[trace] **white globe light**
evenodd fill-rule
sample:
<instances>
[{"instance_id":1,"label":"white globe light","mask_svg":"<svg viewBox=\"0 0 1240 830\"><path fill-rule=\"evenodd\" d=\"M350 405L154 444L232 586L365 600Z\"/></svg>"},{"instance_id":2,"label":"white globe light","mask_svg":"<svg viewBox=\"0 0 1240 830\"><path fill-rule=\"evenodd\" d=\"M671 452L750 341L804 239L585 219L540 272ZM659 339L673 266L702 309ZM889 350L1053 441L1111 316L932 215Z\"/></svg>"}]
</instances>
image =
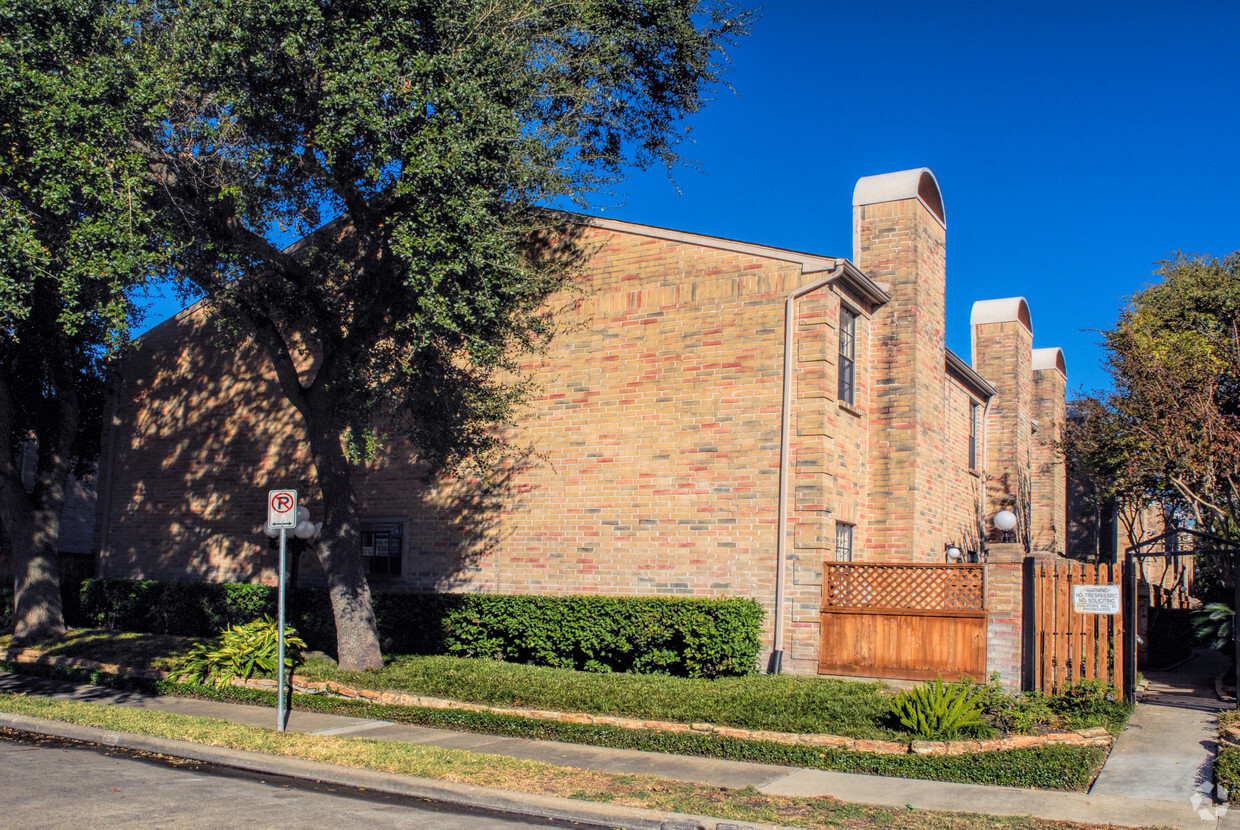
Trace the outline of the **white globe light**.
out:
<instances>
[{"instance_id":1,"label":"white globe light","mask_svg":"<svg viewBox=\"0 0 1240 830\"><path fill-rule=\"evenodd\" d=\"M303 520L298 523L293 530L293 535L298 538L303 540L311 538L315 535L315 525L307 520Z\"/></svg>"},{"instance_id":2,"label":"white globe light","mask_svg":"<svg viewBox=\"0 0 1240 830\"><path fill-rule=\"evenodd\" d=\"M297 519L298 523L309 521L310 517L310 512L306 506L298 506L297 513Z\"/></svg>"},{"instance_id":3,"label":"white globe light","mask_svg":"<svg viewBox=\"0 0 1240 830\"><path fill-rule=\"evenodd\" d=\"M946 551L946 557L949 562L959 562L962 558L962 553L960 549L954 546L951 546Z\"/></svg>"},{"instance_id":4,"label":"white globe light","mask_svg":"<svg viewBox=\"0 0 1240 830\"><path fill-rule=\"evenodd\" d=\"M267 536L273 538L279 536L280 530L271 527L269 523L265 521L263 525L262 532Z\"/></svg>"},{"instance_id":5,"label":"white globe light","mask_svg":"<svg viewBox=\"0 0 1240 830\"><path fill-rule=\"evenodd\" d=\"M996 528L1004 532L1009 532L1015 528L1017 523L1017 518L1013 512L1006 510L1002 510L995 514L993 521Z\"/></svg>"}]
</instances>

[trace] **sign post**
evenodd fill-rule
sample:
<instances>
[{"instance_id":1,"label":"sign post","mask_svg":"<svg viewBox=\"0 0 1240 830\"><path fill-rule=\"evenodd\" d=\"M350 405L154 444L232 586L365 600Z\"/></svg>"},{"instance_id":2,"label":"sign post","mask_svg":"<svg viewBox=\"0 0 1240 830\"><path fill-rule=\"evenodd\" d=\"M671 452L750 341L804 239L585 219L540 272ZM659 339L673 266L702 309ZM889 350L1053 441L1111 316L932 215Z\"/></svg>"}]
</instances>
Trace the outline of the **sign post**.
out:
<instances>
[{"instance_id":1,"label":"sign post","mask_svg":"<svg viewBox=\"0 0 1240 830\"><path fill-rule=\"evenodd\" d=\"M284 657L286 541L288 531L297 526L297 490L273 490L268 492L268 526L280 531L277 638L278 651L277 658L277 731L285 731L285 688L284 675L285 661Z\"/></svg>"}]
</instances>

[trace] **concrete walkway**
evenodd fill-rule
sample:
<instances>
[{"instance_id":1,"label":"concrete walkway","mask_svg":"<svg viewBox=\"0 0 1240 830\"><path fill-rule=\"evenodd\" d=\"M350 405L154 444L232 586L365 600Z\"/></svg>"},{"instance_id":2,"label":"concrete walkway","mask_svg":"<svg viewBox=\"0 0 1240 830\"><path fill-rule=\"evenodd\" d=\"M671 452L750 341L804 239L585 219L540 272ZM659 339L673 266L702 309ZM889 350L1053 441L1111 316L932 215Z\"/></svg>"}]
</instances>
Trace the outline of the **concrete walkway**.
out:
<instances>
[{"instance_id":1,"label":"concrete walkway","mask_svg":"<svg viewBox=\"0 0 1240 830\"><path fill-rule=\"evenodd\" d=\"M1110 764L1089 794L1029 790L859 775L447 731L358 718L291 711L288 724L289 731L390 740L537 760L575 768L627 774L644 773L675 780L729 788L753 787L771 795L830 796L849 802L889 807L1012 815L1134 827L1217 828L1240 830L1240 811L1221 811L1198 797L1190 783L1210 748L1201 730L1211 733L1207 711L1145 704L1116 746L1116 766ZM274 727L274 709L173 697L151 696L0 673L0 690L195 715L265 727ZM681 825L613 814L598 813L602 806L551 798L558 806L540 811L533 809L548 798L490 791L489 800L470 801L482 788L463 788L469 791L456 802L495 809L494 798L531 807L527 815L575 816L572 820L618 827L672 827ZM326 765L257 756L250 761L257 770L329 780L346 775L346 786L357 774ZM196 750L177 748L151 749L159 740L110 733L108 743L176 755ZM28 719L0 715L0 725L40 732L62 727L41 723L34 729ZM245 768L247 753L228 752L228 764ZM1180 741L1196 741L1193 757L1179 755ZM369 778L365 787L398 786ZM441 793L446 787L442 782L421 782Z\"/></svg>"}]
</instances>

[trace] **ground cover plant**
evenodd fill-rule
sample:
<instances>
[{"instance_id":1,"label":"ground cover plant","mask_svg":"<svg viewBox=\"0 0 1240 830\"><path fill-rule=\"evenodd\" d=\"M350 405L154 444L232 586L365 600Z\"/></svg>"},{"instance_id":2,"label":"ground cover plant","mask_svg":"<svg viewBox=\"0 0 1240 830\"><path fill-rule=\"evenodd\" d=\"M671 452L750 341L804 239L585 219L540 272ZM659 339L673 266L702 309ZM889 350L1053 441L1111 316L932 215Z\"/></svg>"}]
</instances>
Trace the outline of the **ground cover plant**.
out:
<instances>
[{"instance_id":1,"label":"ground cover plant","mask_svg":"<svg viewBox=\"0 0 1240 830\"><path fill-rule=\"evenodd\" d=\"M1219 744L1214 766L1215 783L1229 793L1237 792L1240 785L1240 748L1227 735L1227 730L1240 724L1240 710L1233 709L1219 713L1218 719L1218 730Z\"/></svg>"},{"instance_id":2,"label":"ground cover plant","mask_svg":"<svg viewBox=\"0 0 1240 830\"><path fill-rule=\"evenodd\" d=\"M293 695L292 709L398 722L434 728L629 749L859 773L983 784L1085 791L1104 763L1107 751L1098 747L1073 747L1054 745L1007 752L992 752L961 756L942 756L909 754L887 755L732 738L714 734L625 729L611 726L565 723L462 710L395 706L321 696ZM92 670L22 664L7 666L21 672L153 694L169 694L274 707L274 692L232 686L216 687L123 677Z\"/></svg>"},{"instance_id":3,"label":"ground cover plant","mask_svg":"<svg viewBox=\"0 0 1240 830\"><path fill-rule=\"evenodd\" d=\"M24 696L0 695L0 711L154 736L421 777L541 793L585 800L711 816L735 821L766 822L813 829L842 827L858 830L897 827L920 830L1086 830L1090 826L1038 819L876 808L842 802L832 798L799 798L765 795L754 789L731 790L669 781L645 775L615 775L553 766L545 763L366 739L303 735L167 713Z\"/></svg>"}]
</instances>

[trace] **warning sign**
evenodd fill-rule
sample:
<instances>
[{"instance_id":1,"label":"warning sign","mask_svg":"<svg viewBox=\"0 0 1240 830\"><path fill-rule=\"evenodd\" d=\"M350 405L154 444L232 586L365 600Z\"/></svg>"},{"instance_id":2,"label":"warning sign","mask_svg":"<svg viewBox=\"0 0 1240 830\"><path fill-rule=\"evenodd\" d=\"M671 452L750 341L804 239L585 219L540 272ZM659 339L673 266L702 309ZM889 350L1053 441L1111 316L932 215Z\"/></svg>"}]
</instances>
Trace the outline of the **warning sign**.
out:
<instances>
[{"instance_id":1,"label":"warning sign","mask_svg":"<svg viewBox=\"0 0 1240 830\"><path fill-rule=\"evenodd\" d=\"M297 490L273 490L268 492L268 525L274 529L293 529L297 523Z\"/></svg>"},{"instance_id":2,"label":"warning sign","mask_svg":"<svg viewBox=\"0 0 1240 830\"><path fill-rule=\"evenodd\" d=\"M1072 602L1073 612L1083 614L1119 614L1121 610L1120 603L1120 589L1118 585L1106 586L1074 585L1072 589Z\"/></svg>"}]
</instances>

